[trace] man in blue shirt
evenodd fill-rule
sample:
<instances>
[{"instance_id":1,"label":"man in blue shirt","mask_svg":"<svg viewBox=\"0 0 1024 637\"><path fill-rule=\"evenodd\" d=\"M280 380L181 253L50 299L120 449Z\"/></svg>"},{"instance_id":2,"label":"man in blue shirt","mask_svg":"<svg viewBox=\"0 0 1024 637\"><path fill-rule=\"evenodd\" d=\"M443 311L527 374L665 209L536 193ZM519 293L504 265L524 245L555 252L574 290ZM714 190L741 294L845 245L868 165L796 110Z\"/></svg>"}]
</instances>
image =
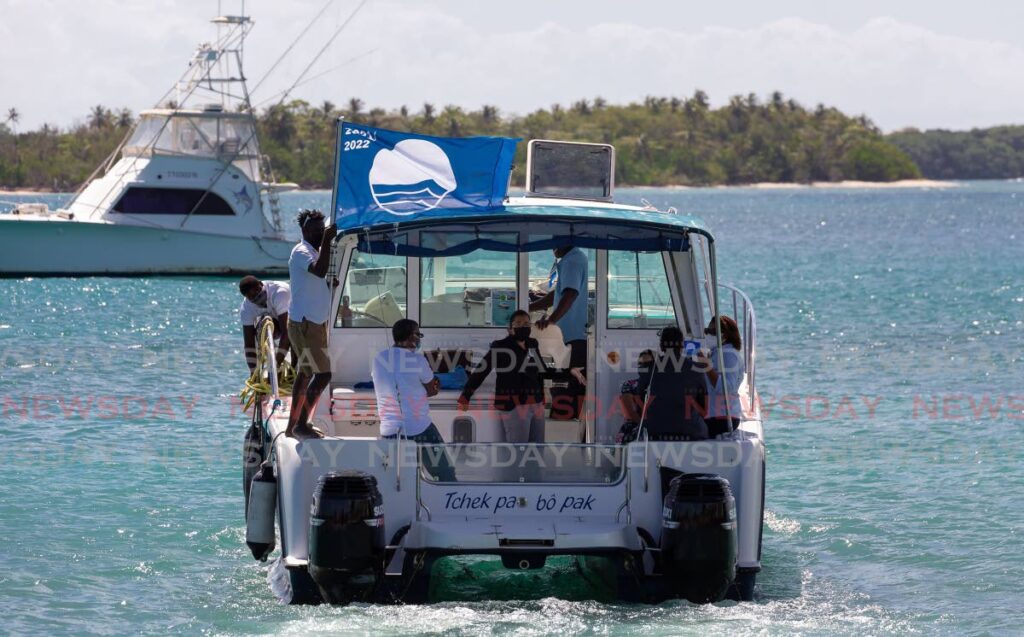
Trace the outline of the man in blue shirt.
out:
<instances>
[{"instance_id":1,"label":"man in blue shirt","mask_svg":"<svg viewBox=\"0 0 1024 637\"><path fill-rule=\"evenodd\" d=\"M554 290L530 304L530 311L554 308L549 315L535 322L538 329L544 329L551 323L557 324L562 331L564 343L570 347L570 368L586 368L587 360L588 280L588 260L584 251L571 245L566 245L554 249L554 254L557 259L555 266L556 281ZM586 388L573 378L570 382L570 395L573 399L571 413L565 414L570 418L578 418ZM554 409L552 416L557 417Z\"/></svg>"}]
</instances>

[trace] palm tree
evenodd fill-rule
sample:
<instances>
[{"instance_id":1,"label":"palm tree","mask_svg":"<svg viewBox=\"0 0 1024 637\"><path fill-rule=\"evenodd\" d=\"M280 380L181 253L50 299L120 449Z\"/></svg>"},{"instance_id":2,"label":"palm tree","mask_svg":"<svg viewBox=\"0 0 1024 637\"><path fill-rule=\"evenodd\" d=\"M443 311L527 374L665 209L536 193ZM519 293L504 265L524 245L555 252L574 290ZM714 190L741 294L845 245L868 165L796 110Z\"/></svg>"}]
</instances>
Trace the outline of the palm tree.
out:
<instances>
[{"instance_id":1,"label":"palm tree","mask_svg":"<svg viewBox=\"0 0 1024 637\"><path fill-rule=\"evenodd\" d=\"M11 129L13 133L13 141L15 160L15 165L14 186L17 187L21 186L21 167L20 154L18 144L18 136L17 125L20 120L20 113L15 107L11 107L8 111L7 122L11 124Z\"/></svg>"},{"instance_id":2,"label":"palm tree","mask_svg":"<svg viewBox=\"0 0 1024 637\"><path fill-rule=\"evenodd\" d=\"M118 114L116 125L120 128L127 128L131 126L133 122L133 116L131 110L127 108L122 108Z\"/></svg>"},{"instance_id":3,"label":"palm tree","mask_svg":"<svg viewBox=\"0 0 1024 637\"><path fill-rule=\"evenodd\" d=\"M702 109L706 111L709 106L709 101L708 96L703 90L697 89L694 93L691 99Z\"/></svg>"},{"instance_id":4,"label":"palm tree","mask_svg":"<svg viewBox=\"0 0 1024 637\"><path fill-rule=\"evenodd\" d=\"M661 112L664 107L668 104L668 100L664 97L646 96L644 102L645 108L656 114Z\"/></svg>"},{"instance_id":5,"label":"palm tree","mask_svg":"<svg viewBox=\"0 0 1024 637\"><path fill-rule=\"evenodd\" d=\"M263 118L266 127L268 131L268 136L283 147L288 147L292 138L296 131L294 117L291 111L287 106L281 105L275 105L267 109Z\"/></svg>"},{"instance_id":6,"label":"palm tree","mask_svg":"<svg viewBox=\"0 0 1024 637\"><path fill-rule=\"evenodd\" d=\"M321 106L321 112L325 118L331 118L335 110L336 106L330 100L325 100Z\"/></svg>"},{"instance_id":7,"label":"palm tree","mask_svg":"<svg viewBox=\"0 0 1024 637\"><path fill-rule=\"evenodd\" d=\"M368 124L373 127L377 127L381 126L383 118L386 116L386 111L383 109L378 107L370 110L369 115Z\"/></svg>"},{"instance_id":8,"label":"palm tree","mask_svg":"<svg viewBox=\"0 0 1024 637\"><path fill-rule=\"evenodd\" d=\"M430 103L424 103L423 108L423 116L426 123L429 124L433 122L434 120L435 107Z\"/></svg>"},{"instance_id":9,"label":"palm tree","mask_svg":"<svg viewBox=\"0 0 1024 637\"><path fill-rule=\"evenodd\" d=\"M349 100L347 112L348 117L353 121L359 121L361 111L365 103L360 99L356 97L353 97Z\"/></svg>"},{"instance_id":10,"label":"palm tree","mask_svg":"<svg viewBox=\"0 0 1024 637\"><path fill-rule=\"evenodd\" d=\"M108 127L110 123L111 115L110 111L100 104L91 108L89 119L89 128L102 129Z\"/></svg>"},{"instance_id":11,"label":"palm tree","mask_svg":"<svg viewBox=\"0 0 1024 637\"><path fill-rule=\"evenodd\" d=\"M442 111L442 116L448 120L447 136L456 137L462 136L464 114L461 108L452 104L447 104Z\"/></svg>"}]
</instances>

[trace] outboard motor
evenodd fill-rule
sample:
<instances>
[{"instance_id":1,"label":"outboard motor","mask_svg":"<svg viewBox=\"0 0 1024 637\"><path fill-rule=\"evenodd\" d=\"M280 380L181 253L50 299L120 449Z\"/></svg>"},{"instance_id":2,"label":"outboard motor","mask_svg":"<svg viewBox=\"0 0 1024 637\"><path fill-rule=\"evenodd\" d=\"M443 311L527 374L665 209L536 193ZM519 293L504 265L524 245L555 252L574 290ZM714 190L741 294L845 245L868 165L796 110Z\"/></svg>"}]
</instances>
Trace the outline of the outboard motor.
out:
<instances>
[{"instance_id":1,"label":"outboard motor","mask_svg":"<svg viewBox=\"0 0 1024 637\"><path fill-rule=\"evenodd\" d=\"M737 554L737 532L735 502L728 480L715 474L682 474L672 479L664 503L662 536L660 541L663 575L676 594L694 603L711 603L724 598L735 577Z\"/></svg>"},{"instance_id":2,"label":"outboard motor","mask_svg":"<svg viewBox=\"0 0 1024 637\"><path fill-rule=\"evenodd\" d=\"M274 525L277 496L277 480L274 473L272 464L268 458L261 466L259 471L251 481L248 502L246 532L246 542L256 560L265 561L275 547L275 530Z\"/></svg>"},{"instance_id":3,"label":"outboard motor","mask_svg":"<svg viewBox=\"0 0 1024 637\"><path fill-rule=\"evenodd\" d=\"M385 547L382 500L375 477L359 471L340 471L326 474L319 479L313 498L309 531L309 573L327 603L342 604L369 598L383 576Z\"/></svg>"}]
</instances>

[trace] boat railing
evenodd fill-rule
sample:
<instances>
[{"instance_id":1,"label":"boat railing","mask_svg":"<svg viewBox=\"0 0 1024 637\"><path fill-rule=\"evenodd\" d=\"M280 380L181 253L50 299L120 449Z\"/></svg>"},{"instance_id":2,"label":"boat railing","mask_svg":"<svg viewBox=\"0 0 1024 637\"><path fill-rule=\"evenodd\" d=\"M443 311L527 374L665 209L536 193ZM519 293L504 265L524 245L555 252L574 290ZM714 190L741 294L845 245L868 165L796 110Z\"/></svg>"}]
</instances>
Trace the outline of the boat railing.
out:
<instances>
[{"instance_id":1,"label":"boat railing","mask_svg":"<svg viewBox=\"0 0 1024 637\"><path fill-rule=\"evenodd\" d=\"M746 397L748 404L744 405L746 413L757 413L756 404L756 353L757 339L756 316L754 308L748 296L740 289L732 285L720 283L719 302L720 312L728 314L736 320L742 340L745 371L745 382L747 386Z\"/></svg>"},{"instance_id":2,"label":"boat railing","mask_svg":"<svg viewBox=\"0 0 1024 637\"><path fill-rule=\"evenodd\" d=\"M266 348L265 358L270 388L270 394L269 398L272 403L280 399L279 384L277 365L276 348L274 334L274 320L266 315L260 322L257 332L261 340L259 347Z\"/></svg>"}]
</instances>

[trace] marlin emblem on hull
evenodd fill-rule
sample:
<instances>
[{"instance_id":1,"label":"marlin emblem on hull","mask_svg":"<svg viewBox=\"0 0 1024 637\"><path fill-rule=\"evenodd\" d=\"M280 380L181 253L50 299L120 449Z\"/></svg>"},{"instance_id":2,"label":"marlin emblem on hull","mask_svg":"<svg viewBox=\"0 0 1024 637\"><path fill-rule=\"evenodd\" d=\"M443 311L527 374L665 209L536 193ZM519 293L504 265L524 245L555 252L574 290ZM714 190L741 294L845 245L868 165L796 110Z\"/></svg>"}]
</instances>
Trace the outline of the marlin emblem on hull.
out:
<instances>
[{"instance_id":1,"label":"marlin emblem on hull","mask_svg":"<svg viewBox=\"0 0 1024 637\"><path fill-rule=\"evenodd\" d=\"M253 205L253 198L248 194L246 185L243 185L240 191L232 193L237 205L245 207L245 213L248 213L251 209Z\"/></svg>"}]
</instances>

